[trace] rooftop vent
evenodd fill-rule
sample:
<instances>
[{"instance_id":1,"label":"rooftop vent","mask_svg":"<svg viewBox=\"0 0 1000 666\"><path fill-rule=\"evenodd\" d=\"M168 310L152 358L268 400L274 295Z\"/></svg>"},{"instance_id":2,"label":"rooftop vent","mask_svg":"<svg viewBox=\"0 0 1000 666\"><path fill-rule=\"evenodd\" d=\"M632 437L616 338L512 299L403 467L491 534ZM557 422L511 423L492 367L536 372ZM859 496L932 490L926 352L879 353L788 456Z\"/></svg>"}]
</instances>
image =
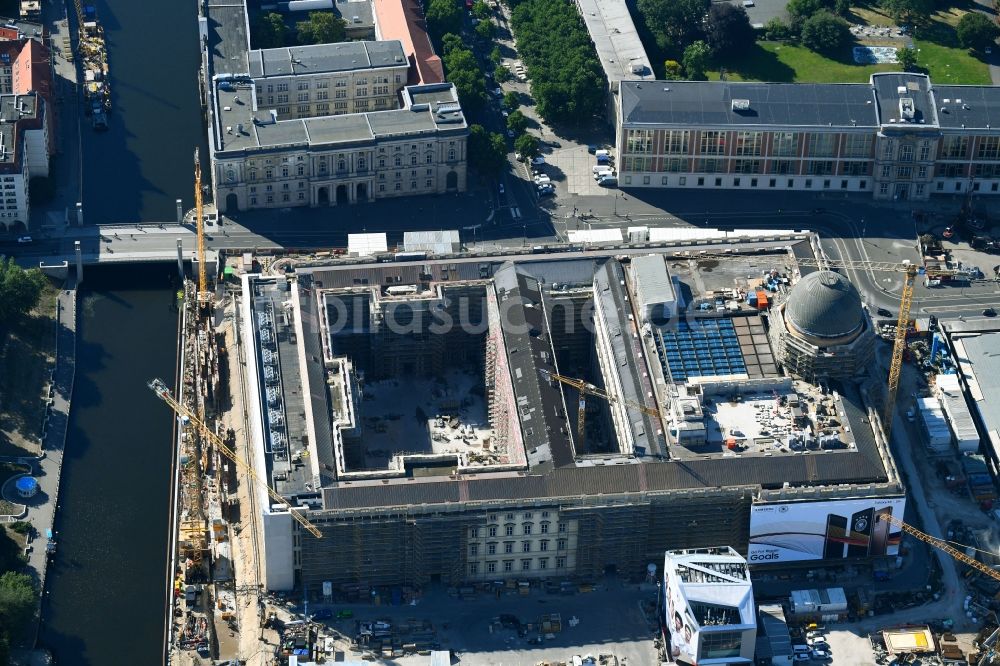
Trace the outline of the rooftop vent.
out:
<instances>
[{"instance_id":1,"label":"rooftop vent","mask_svg":"<svg viewBox=\"0 0 1000 666\"><path fill-rule=\"evenodd\" d=\"M905 121L913 121L915 116L915 108L913 99L908 97L899 98L899 110L901 119Z\"/></svg>"},{"instance_id":2,"label":"rooftop vent","mask_svg":"<svg viewBox=\"0 0 1000 666\"><path fill-rule=\"evenodd\" d=\"M750 99L732 99L732 111L745 111L750 109Z\"/></svg>"},{"instance_id":3,"label":"rooftop vent","mask_svg":"<svg viewBox=\"0 0 1000 666\"><path fill-rule=\"evenodd\" d=\"M907 87L904 85L899 85L901 86L897 86L897 94L901 95L905 95L907 92Z\"/></svg>"}]
</instances>

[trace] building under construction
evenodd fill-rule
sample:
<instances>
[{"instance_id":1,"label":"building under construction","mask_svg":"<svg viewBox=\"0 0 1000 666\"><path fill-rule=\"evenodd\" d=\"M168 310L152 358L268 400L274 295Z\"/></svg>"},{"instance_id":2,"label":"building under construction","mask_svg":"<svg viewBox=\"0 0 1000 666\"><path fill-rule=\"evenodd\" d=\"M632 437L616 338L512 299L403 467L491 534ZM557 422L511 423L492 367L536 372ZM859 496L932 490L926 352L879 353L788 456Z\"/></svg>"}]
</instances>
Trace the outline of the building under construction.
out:
<instances>
[{"instance_id":1,"label":"building under construction","mask_svg":"<svg viewBox=\"0 0 1000 666\"><path fill-rule=\"evenodd\" d=\"M366 263L351 259L278 276L244 275L240 309L250 394L259 397L248 406L255 467L323 533L315 539L260 490L267 586L275 590L303 589L315 600L383 585L459 584L545 578L592 578L610 571L641 574L666 551L729 544L743 554L749 547L752 508L766 503L898 497L902 489L862 389L853 383L815 384L787 375L768 346L767 315L755 298L767 288L778 298L799 276L795 256L809 249L809 236L784 236L739 243L750 259L732 267L698 260L698 249L646 245L508 256L451 256ZM732 252L732 246L706 246L708 252Z\"/></svg>"}]
</instances>

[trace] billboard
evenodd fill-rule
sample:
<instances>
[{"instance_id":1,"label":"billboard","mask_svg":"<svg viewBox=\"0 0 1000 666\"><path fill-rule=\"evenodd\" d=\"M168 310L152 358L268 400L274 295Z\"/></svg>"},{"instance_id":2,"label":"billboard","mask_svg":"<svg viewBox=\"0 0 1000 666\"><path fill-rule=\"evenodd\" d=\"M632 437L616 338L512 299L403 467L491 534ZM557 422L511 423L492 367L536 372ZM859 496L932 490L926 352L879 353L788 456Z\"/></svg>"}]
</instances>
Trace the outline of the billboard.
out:
<instances>
[{"instance_id":1,"label":"billboard","mask_svg":"<svg viewBox=\"0 0 1000 666\"><path fill-rule=\"evenodd\" d=\"M899 528L878 517L888 514L902 521L905 504L905 497L876 498L759 504L751 507L750 532L747 561L752 564L763 564L813 560L893 556L898 554L901 535Z\"/></svg>"},{"instance_id":2,"label":"billboard","mask_svg":"<svg viewBox=\"0 0 1000 666\"><path fill-rule=\"evenodd\" d=\"M670 636L671 654L674 661L692 664L697 664L698 626L690 612L687 602L680 589L680 585L672 571L665 567L663 590L666 598L665 619Z\"/></svg>"}]
</instances>

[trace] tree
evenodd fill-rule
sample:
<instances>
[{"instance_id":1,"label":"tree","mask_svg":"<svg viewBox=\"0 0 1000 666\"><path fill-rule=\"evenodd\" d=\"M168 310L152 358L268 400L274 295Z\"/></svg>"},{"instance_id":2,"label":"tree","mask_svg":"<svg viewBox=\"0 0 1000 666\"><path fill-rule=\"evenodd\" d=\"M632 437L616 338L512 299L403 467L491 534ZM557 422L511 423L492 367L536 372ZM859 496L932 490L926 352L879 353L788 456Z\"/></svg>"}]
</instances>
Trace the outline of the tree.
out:
<instances>
[{"instance_id":1,"label":"tree","mask_svg":"<svg viewBox=\"0 0 1000 666\"><path fill-rule=\"evenodd\" d=\"M519 52L532 78L532 90L538 114L547 121L577 125L589 123L605 110L607 84L592 41L576 8L572 3L547 0L521 0L512 11L510 23L516 36Z\"/></svg>"},{"instance_id":2,"label":"tree","mask_svg":"<svg viewBox=\"0 0 1000 666\"><path fill-rule=\"evenodd\" d=\"M972 11L963 15L959 21L956 30L959 43L965 48L982 52L986 48L994 45L1000 30L988 16L976 11Z\"/></svg>"},{"instance_id":3,"label":"tree","mask_svg":"<svg viewBox=\"0 0 1000 666\"><path fill-rule=\"evenodd\" d=\"M658 46L668 55L674 56L682 54L687 46L703 37L703 20L711 5L711 0L637 0L637 7L646 27L655 39Z\"/></svg>"},{"instance_id":4,"label":"tree","mask_svg":"<svg viewBox=\"0 0 1000 666\"><path fill-rule=\"evenodd\" d=\"M826 10L818 12L804 22L801 33L802 43L811 50L824 53L834 53L846 47L852 39L848 23L843 19L834 15Z\"/></svg>"},{"instance_id":5,"label":"tree","mask_svg":"<svg viewBox=\"0 0 1000 666\"><path fill-rule=\"evenodd\" d=\"M487 19L490 13L489 7L484 0L476 0L473 5L471 10L473 16L482 20Z\"/></svg>"},{"instance_id":6,"label":"tree","mask_svg":"<svg viewBox=\"0 0 1000 666\"><path fill-rule=\"evenodd\" d=\"M8 257L6 262L0 262L0 318L4 321L25 315L37 304L45 285L45 276L36 268L25 270L18 266L12 257Z\"/></svg>"},{"instance_id":7,"label":"tree","mask_svg":"<svg viewBox=\"0 0 1000 666\"><path fill-rule=\"evenodd\" d=\"M907 47L904 47L897 49L897 60L901 67L906 71L911 71L916 68L917 54L915 49Z\"/></svg>"},{"instance_id":8,"label":"tree","mask_svg":"<svg viewBox=\"0 0 1000 666\"><path fill-rule=\"evenodd\" d=\"M511 79L512 75L509 69L506 66L500 65L495 68L494 73L494 77L497 83L505 82Z\"/></svg>"},{"instance_id":9,"label":"tree","mask_svg":"<svg viewBox=\"0 0 1000 666\"><path fill-rule=\"evenodd\" d=\"M6 627L11 634L19 634L33 617L38 599L34 582L30 575L8 571L0 575L0 626Z\"/></svg>"},{"instance_id":10,"label":"tree","mask_svg":"<svg viewBox=\"0 0 1000 666\"><path fill-rule=\"evenodd\" d=\"M706 40L716 57L728 57L744 52L754 44L755 36L746 11L742 6L737 6L727 2L712 4L705 20L705 28Z\"/></svg>"},{"instance_id":11,"label":"tree","mask_svg":"<svg viewBox=\"0 0 1000 666\"><path fill-rule=\"evenodd\" d=\"M514 143L515 151L519 153L526 158L534 157L539 154L539 143L537 138L533 134L524 133L517 137Z\"/></svg>"},{"instance_id":12,"label":"tree","mask_svg":"<svg viewBox=\"0 0 1000 666\"><path fill-rule=\"evenodd\" d=\"M445 54L443 58L447 80L454 84L458 93L461 104L468 113L475 113L481 111L485 106L487 101L485 87L485 78L473 53L463 46L456 46L452 35L446 35L442 41L453 46Z\"/></svg>"},{"instance_id":13,"label":"tree","mask_svg":"<svg viewBox=\"0 0 1000 666\"><path fill-rule=\"evenodd\" d=\"M346 37L346 21L330 12L310 12L308 20L296 23L297 38L300 44L317 44L336 43L344 41Z\"/></svg>"},{"instance_id":14,"label":"tree","mask_svg":"<svg viewBox=\"0 0 1000 666\"><path fill-rule=\"evenodd\" d=\"M528 120L520 110L515 110L507 117L507 127L517 135L523 134L527 128Z\"/></svg>"},{"instance_id":15,"label":"tree","mask_svg":"<svg viewBox=\"0 0 1000 666\"><path fill-rule=\"evenodd\" d=\"M786 6L786 10L790 18L792 30L796 32L800 31L805 21L823 9L827 8L823 0L790 0Z\"/></svg>"},{"instance_id":16,"label":"tree","mask_svg":"<svg viewBox=\"0 0 1000 666\"><path fill-rule=\"evenodd\" d=\"M286 45L287 33L287 29L282 16L278 13L271 12L262 16L256 21L252 30L252 39L255 48L279 48Z\"/></svg>"},{"instance_id":17,"label":"tree","mask_svg":"<svg viewBox=\"0 0 1000 666\"><path fill-rule=\"evenodd\" d=\"M474 124L469 127L468 148L469 159L473 167L483 174L492 176L498 173L506 162L507 149L503 137L495 133L489 133L482 125Z\"/></svg>"},{"instance_id":18,"label":"tree","mask_svg":"<svg viewBox=\"0 0 1000 666\"><path fill-rule=\"evenodd\" d=\"M489 57L491 62L496 66L500 65L502 61L502 52L499 46L494 46L490 53Z\"/></svg>"},{"instance_id":19,"label":"tree","mask_svg":"<svg viewBox=\"0 0 1000 666\"><path fill-rule=\"evenodd\" d=\"M706 72L710 55L710 48L704 41L696 41L684 49L683 62L685 72L689 80L707 80Z\"/></svg>"},{"instance_id":20,"label":"tree","mask_svg":"<svg viewBox=\"0 0 1000 666\"><path fill-rule=\"evenodd\" d=\"M684 77L682 65L677 60L667 59L664 64L664 71L665 79L670 80L682 80Z\"/></svg>"},{"instance_id":21,"label":"tree","mask_svg":"<svg viewBox=\"0 0 1000 666\"><path fill-rule=\"evenodd\" d=\"M430 0L425 13L425 17L430 34L437 42L447 33L457 34L461 32L463 16L461 6L454 0Z\"/></svg>"},{"instance_id":22,"label":"tree","mask_svg":"<svg viewBox=\"0 0 1000 666\"><path fill-rule=\"evenodd\" d=\"M766 23L764 30L767 40L784 40L789 39L792 35L791 27L778 17L774 17Z\"/></svg>"},{"instance_id":23,"label":"tree","mask_svg":"<svg viewBox=\"0 0 1000 666\"><path fill-rule=\"evenodd\" d=\"M507 108L512 110L517 109L520 104L520 99L519 94L515 91L508 91L504 96L503 100L504 104Z\"/></svg>"},{"instance_id":24,"label":"tree","mask_svg":"<svg viewBox=\"0 0 1000 666\"><path fill-rule=\"evenodd\" d=\"M495 26L490 20L481 20L475 27L475 32L479 38L485 41L490 41L494 37L495 31Z\"/></svg>"},{"instance_id":25,"label":"tree","mask_svg":"<svg viewBox=\"0 0 1000 666\"><path fill-rule=\"evenodd\" d=\"M446 56L455 50L461 50L467 48L461 37L453 33L448 33L443 36L441 40L442 46L442 54Z\"/></svg>"},{"instance_id":26,"label":"tree","mask_svg":"<svg viewBox=\"0 0 1000 666\"><path fill-rule=\"evenodd\" d=\"M934 0L880 0L879 5L886 13L898 22L914 23L925 22L934 10Z\"/></svg>"}]
</instances>

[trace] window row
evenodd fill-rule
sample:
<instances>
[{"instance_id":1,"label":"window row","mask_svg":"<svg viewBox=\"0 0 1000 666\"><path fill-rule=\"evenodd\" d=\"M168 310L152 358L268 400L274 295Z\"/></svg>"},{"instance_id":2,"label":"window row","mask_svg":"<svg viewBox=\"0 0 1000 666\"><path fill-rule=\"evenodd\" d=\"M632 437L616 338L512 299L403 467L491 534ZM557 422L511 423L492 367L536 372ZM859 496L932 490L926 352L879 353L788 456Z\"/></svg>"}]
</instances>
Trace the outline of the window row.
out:
<instances>
[{"instance_id":1,"label":"window row","mask_svg":"<svg viewBox=\"0 0 1000 666\"><path fill-rule=\"evenodd\" d=\"M493 561L489 561L485 563L485 573L491 574L499 572L509 573L515 571L515 560L505 560L501 562ZM531 557L520 560L520 571L528 571L532 570L532 561ZM476 561L468 564L470 576L474 576L480 574L480 565ZM538 570L549 570L550 558L538 558ZM564 569L566 566L566 557L555 557L555 569Z\"/></svg>"}]
</instances>

